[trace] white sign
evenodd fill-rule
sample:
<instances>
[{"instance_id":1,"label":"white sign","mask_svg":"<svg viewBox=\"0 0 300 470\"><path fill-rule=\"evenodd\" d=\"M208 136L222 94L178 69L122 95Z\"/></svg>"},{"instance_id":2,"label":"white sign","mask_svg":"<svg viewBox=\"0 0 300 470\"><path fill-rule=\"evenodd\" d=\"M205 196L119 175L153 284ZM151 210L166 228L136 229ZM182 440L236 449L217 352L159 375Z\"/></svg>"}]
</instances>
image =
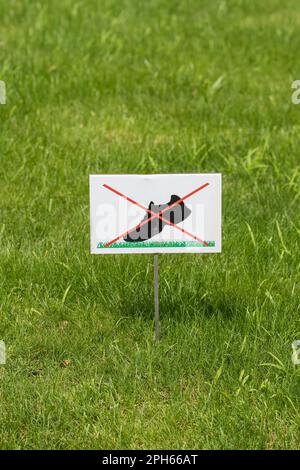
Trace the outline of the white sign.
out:
<instances>
[{"instance_id":1,"label":"white sign","mask_svg":"<svg viewBox=\"0 0 300 470\"><path fill-rule=\"evenodd\" d=\"M221 174L162 174L158 175L90 175L90 210L91 232L91 253L96 254L141 253L216 253L221 252Z\"/></svg>"}]
</instances>

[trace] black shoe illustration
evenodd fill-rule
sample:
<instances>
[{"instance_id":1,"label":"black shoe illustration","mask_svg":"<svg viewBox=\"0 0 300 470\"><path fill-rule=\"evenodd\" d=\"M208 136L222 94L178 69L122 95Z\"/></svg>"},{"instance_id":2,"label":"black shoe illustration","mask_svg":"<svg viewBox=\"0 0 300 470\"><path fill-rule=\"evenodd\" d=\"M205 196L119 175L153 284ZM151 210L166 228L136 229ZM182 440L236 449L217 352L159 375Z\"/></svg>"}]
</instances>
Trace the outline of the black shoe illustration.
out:
<instances>
[{"instance_id":1,"label":"black shoe illustration","mask_svg":"<svg viewBox=\"0 0 300 470\"><path fill-rule=\"evenodd\" d=\"M163 210L166 209L163 213L162 217L171 222L177 224L183 221L191 214L191 210L185 206L184 202L182 201L171 208L167 209L167 208L177 202L181 198L176 195L172 195L170 200L167 204L155 205L153 201L150 202L148 209L155 213L158 213ZM148 221L149 222L137 227L136 229L128 234L124 237L124 241L129 242L140 242L145 241L153 237L163 231L164 226L168 224L159 218L156 217ZM151 218L152 214L147 212L140 224L146 220Z\"/></svg>"}]
</instances>

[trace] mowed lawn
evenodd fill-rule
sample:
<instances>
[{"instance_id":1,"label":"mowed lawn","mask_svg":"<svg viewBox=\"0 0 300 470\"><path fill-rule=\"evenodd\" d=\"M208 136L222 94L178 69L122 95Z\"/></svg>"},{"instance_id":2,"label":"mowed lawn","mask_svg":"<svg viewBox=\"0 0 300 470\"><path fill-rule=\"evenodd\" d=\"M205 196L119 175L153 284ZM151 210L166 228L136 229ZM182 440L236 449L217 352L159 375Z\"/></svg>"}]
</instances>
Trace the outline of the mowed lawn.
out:
<instances>
[{"instance_id":1,"label":"mowed lawn","mask_svg":"<svg viewBox=\"0 0 300 470\"><path fill-rule=\"evenodd\" d=\"M292 342L300 338L300 241L300 106L291 104L292 82L300 77L300 5L298 0L202 0L170 1L166 0L12 1L0 0L0 79L6 82L7 102L0 107L0 340L6 341L7 365L0 365L0 449L126 449L249 448L260 449L300 448L300 367L291 363ZM163 173L167 172L221 172L223 176L223 253L214 255L159 255L162 341L154 343L153 255L90 256L88 182L90 173Z\"/></svg>"}]
</instances>

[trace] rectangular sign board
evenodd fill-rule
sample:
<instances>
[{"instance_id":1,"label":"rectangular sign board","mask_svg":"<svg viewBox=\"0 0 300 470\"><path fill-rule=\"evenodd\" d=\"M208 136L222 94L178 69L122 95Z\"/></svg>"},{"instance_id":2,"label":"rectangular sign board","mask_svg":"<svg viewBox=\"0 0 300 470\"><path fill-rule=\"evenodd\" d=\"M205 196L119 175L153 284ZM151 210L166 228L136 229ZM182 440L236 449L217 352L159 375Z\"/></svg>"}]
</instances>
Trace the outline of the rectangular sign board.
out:
<instances>
[{"instance_id":1,"label":"rectangular sign board","mask_svg":"<svg viewBox=\"0 0 300 470\"><path fill-rule=\"evenodd\" d=\"M150 253L216 253L221 252L221 174L202 174L114 175L90 175L90 212L91 234L91 254Z\"/></svg>"}]
</instances>

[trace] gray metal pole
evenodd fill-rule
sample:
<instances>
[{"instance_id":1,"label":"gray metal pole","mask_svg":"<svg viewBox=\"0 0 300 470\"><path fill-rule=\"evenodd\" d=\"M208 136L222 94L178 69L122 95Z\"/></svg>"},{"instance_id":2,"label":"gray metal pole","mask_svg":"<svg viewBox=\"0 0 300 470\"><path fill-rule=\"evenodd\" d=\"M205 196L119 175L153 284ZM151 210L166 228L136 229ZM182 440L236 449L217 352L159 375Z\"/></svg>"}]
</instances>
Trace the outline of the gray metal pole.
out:
<instances>
[{"instance_id":1,"label":"gray metal pole","mask_svg":"<svg viewBox=\"0 0 300 470\"><path fill-rule=\"evenodd\" d=\"M158 259L158 255L154 255L154 293L155 313L155 340L159 342L160 336L160 331L159 310L159 270Z\"/></svg>"}]
</instances>

